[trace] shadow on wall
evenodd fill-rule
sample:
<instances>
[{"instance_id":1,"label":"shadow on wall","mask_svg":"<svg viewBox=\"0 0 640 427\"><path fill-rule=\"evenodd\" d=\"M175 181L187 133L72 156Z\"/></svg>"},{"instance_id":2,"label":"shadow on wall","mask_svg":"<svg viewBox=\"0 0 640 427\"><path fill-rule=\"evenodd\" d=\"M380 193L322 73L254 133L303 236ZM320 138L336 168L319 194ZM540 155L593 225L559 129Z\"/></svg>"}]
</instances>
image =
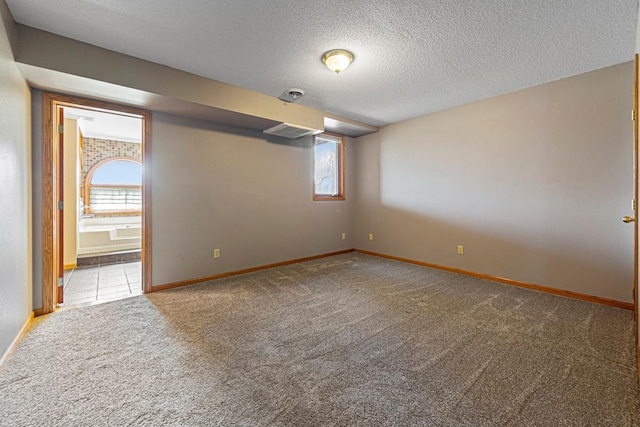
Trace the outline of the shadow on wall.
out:
<instances>
[{"instance_id":1,"label":"shadow on wall","mask_svg":"<svg viewBox=\"0 0 640 427\"><path fill-rule=\"evenodd\" d=\"M238 127L204 120L195 119L189 121L189 128L222 133L232 135L252 138L274 144L303 148L311 148L313 144L313 136L308 136L295 139L285 138L263 133L261 131ZM183 127L185 122L183 117L167 114L162 114L161 120L166 124Z\"/></svg>"},{"instance_id":2,"label":"shadow on wall","mask_svg":"<svg viewBox=\"0 0 640 427\"><path fill-rule=\"evenodd\" d=\"M448 221L381 205L366 222L358 224L360 241L358 248L371 251L494 276L628 302L632 302L633 276L633 259L631 247L624 258L611 257L601 248L593 244L570 256L554 241L547 242L546 246L539 247L516 240L500 237L496 234L483 232L480 228L467 227L460 222ZM464 255L457 255L457 245L464 245ZM374 232L374 241L365 240L368 232ZM384 224L383 228L376 224Z\"/></svg>"},{"instance_id":3,"label":"shadow on wall","mask_svg":"<svg viewBox=\"0 0 640 427\"><path fill-rule=\"evenodd\" d=\"M632 129L625 115L632 106L633 68L631 62L384 127L378 134L363 137L356 143L358 183L356 210L357 247L364 249L470 271L628 302L632 300L633 274L633 228L620 222L623 215L629 215L629 200L632 196ZM457 245L464 245L464 255L457 255ZM375 241L367 241L367 233L374 233Z\"/></svg>"},{"instance_id":4,"label":"shadow on wall","mask_svg":"<svg viewBox=\"0 0 640 427\"><path fill-rule=\"evenodd\" d=\"M152 211L154 228L153 249L153 270L154 286L289 260L354 248L348 228L351 218L350 202L314 202L313 197L313 151L303 147L312 140L309 136L303 141L269 138L260 131L235 128L218 124L157 113L153 121L153 163L151 168L153 201ZM222 255L214 260L212 253L219 248ZM340 238L343 232L348 233L346 239Z\"/></svg>"}]
</instances>

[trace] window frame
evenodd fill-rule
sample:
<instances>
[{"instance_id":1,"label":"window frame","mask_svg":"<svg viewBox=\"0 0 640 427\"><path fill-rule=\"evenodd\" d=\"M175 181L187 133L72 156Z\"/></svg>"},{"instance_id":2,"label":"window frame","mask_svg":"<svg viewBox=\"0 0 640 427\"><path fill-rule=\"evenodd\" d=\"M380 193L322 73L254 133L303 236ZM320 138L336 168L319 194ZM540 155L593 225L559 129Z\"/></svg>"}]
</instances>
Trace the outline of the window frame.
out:
<instances>
[{"instance_id":1,"label":"window frame","mask_svg":"<svg viewBox=\"0 0 640 427\"><path fill-rule=\"evenodd\" d=\"M312 192L314 201L342 201L346 200L346 185L345 181L346 171L346 138L342 135L326 132L313 136L313 159ZM332 195L316 194L315 169L316 162L315 155L316 142L317 138L321 138L333 140L338 143L339 149L337 154L338 158L337 164L338 170L337 176L338 180L338 194Z\"/></svg>"},{"instance_id":2,"label":"window frame","mask_svg":"<svg viewBox=\"0 0 640 427\"><path fill-rule=\"evenodd\" d=\"M142 210L123 210L119 211L105 210L97 210L92 209L90 195L91 187L114 188L134 188L142 190L142 185L110 185L112 184L92 185L91 182L93 176L98 169L108 163L118 161L130 161L138 164L142 167L142 163L140 160L133 157L123 156L112 157L106 158L93 165L88 172L85 178L84 189L84 199L85 207L83 213L101 216L113 216L128 215L133 216L142 214ZM142 179L144 179L144 170Z\"/></svg>"}]
</instances>

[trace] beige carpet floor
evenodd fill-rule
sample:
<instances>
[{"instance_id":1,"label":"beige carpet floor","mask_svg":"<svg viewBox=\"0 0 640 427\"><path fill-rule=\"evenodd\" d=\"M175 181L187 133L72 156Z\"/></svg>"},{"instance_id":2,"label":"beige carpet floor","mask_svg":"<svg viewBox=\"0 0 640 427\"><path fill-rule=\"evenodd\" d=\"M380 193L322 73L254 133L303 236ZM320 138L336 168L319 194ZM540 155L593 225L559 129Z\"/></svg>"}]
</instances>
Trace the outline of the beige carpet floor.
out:
<instances>
[{"instance_id":1,"label":"beige carpet floor","mask_svg":"<svg viewBox=\"0 0 640 427\"><path fill-rule=\"evenodd\" d=\"M164 426L255 426L278 425L288 426L419 425L450 426L531 425L640 426L640 399L635 368L632 312L540 293L417 266L352 253L95 306L61 311L38 319L0 375L0 426Z\"/></svg>"}]
</instances>

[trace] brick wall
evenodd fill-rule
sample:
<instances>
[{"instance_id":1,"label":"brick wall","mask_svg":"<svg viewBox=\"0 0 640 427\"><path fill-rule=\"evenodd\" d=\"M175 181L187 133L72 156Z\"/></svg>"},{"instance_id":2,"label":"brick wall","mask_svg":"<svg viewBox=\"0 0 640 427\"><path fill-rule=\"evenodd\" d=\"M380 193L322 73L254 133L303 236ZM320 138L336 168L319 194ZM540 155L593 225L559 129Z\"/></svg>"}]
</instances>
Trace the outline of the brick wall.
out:
<instances>
[{"instance_id":1,"label":"brick wall","mask_svg":"<svg viewBox=\"0 0 640 427\"><path fill-rule=\"evenodd\" d=\"M103 160L114 157L130 157L142 161L142 144L105 139L89 138L83 138L81 194L82 198L84 195L84 186L87 173L94 165Z\"/></svg>"}]
</instances>

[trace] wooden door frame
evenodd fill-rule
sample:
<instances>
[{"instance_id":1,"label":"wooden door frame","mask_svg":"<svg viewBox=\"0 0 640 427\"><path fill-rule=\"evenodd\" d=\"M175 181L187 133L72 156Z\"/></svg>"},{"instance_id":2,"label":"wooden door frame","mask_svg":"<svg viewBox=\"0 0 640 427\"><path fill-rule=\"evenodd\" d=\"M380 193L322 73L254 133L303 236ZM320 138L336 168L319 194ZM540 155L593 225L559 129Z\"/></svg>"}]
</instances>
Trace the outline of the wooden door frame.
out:
<instances>
[{"instance_id":1,"label":"wooden door frame","mask_svg":"<svg viewBox=\"0 0 640 427\"><path fill-rule=\"evenodd\" d=\"M639 155L639 122L638 118L639 90L639 56L636 52L634 60L634 85L633 108L633 133L634 137L633 146L633 191L634 209L633 214L635 219L634 223L634 288L633 292L634 300L634 312L635 338L637 362L638 380L640 385L640 353L639 338L640 328L638 324L639 306L638 277L638 250L639 238L638 213L639 173L638 169Z\"/></svg>"},{"instance_id":2,"label":"wooden door frame","mask_svg":"<svg viewBox=\"0 0 640 427\"><path fill-rule=\"evenodd\" d=\"M64 211L59 208L54 210L57 221L56 228L57 236L63 236L55 240L58 246L56 252L57 258L54 262L56 266L56 278L58 285L56 288L57 294L55 298L56 303L59 304L64 301L64 288L59 286L59 283L64 280ZM57 153L55 154L57 171L54 173L60 178L53 184L57 195L54 198L64 203L64 133L59 131L54 133L57 146ZM57 108L53 110L56 117L56 127L64 123L64 108Z\"/></svg>"},{"instance_id":3,"label":"wooden door frame","mask_svg":"<svg viewBox=\"0 0 640 427\"><path fill-rule=\"evenodd\" d=\"M58 127L58 116L56 112L59 107L72 107L98 111L102 111L129 116L136 116L142 118L142 159L143 169L142 202L143 209L142 222L142 275L143 293L151 291L151 176L150 172L151 160L151 113L146 110L106 102L90 100L77 97L45 92L43 96L43 134L42 211L43 220L42 231L42 253L43 257L42 274L43 307L36 314L44 314L54 312L57 306L57 287L58 267L56 263L59 252L59 236L56 232L56 225L57 197L56 186L62 178L59 174L56 155L59 148L56 136Z\"/></svg>"}]
</instances>

